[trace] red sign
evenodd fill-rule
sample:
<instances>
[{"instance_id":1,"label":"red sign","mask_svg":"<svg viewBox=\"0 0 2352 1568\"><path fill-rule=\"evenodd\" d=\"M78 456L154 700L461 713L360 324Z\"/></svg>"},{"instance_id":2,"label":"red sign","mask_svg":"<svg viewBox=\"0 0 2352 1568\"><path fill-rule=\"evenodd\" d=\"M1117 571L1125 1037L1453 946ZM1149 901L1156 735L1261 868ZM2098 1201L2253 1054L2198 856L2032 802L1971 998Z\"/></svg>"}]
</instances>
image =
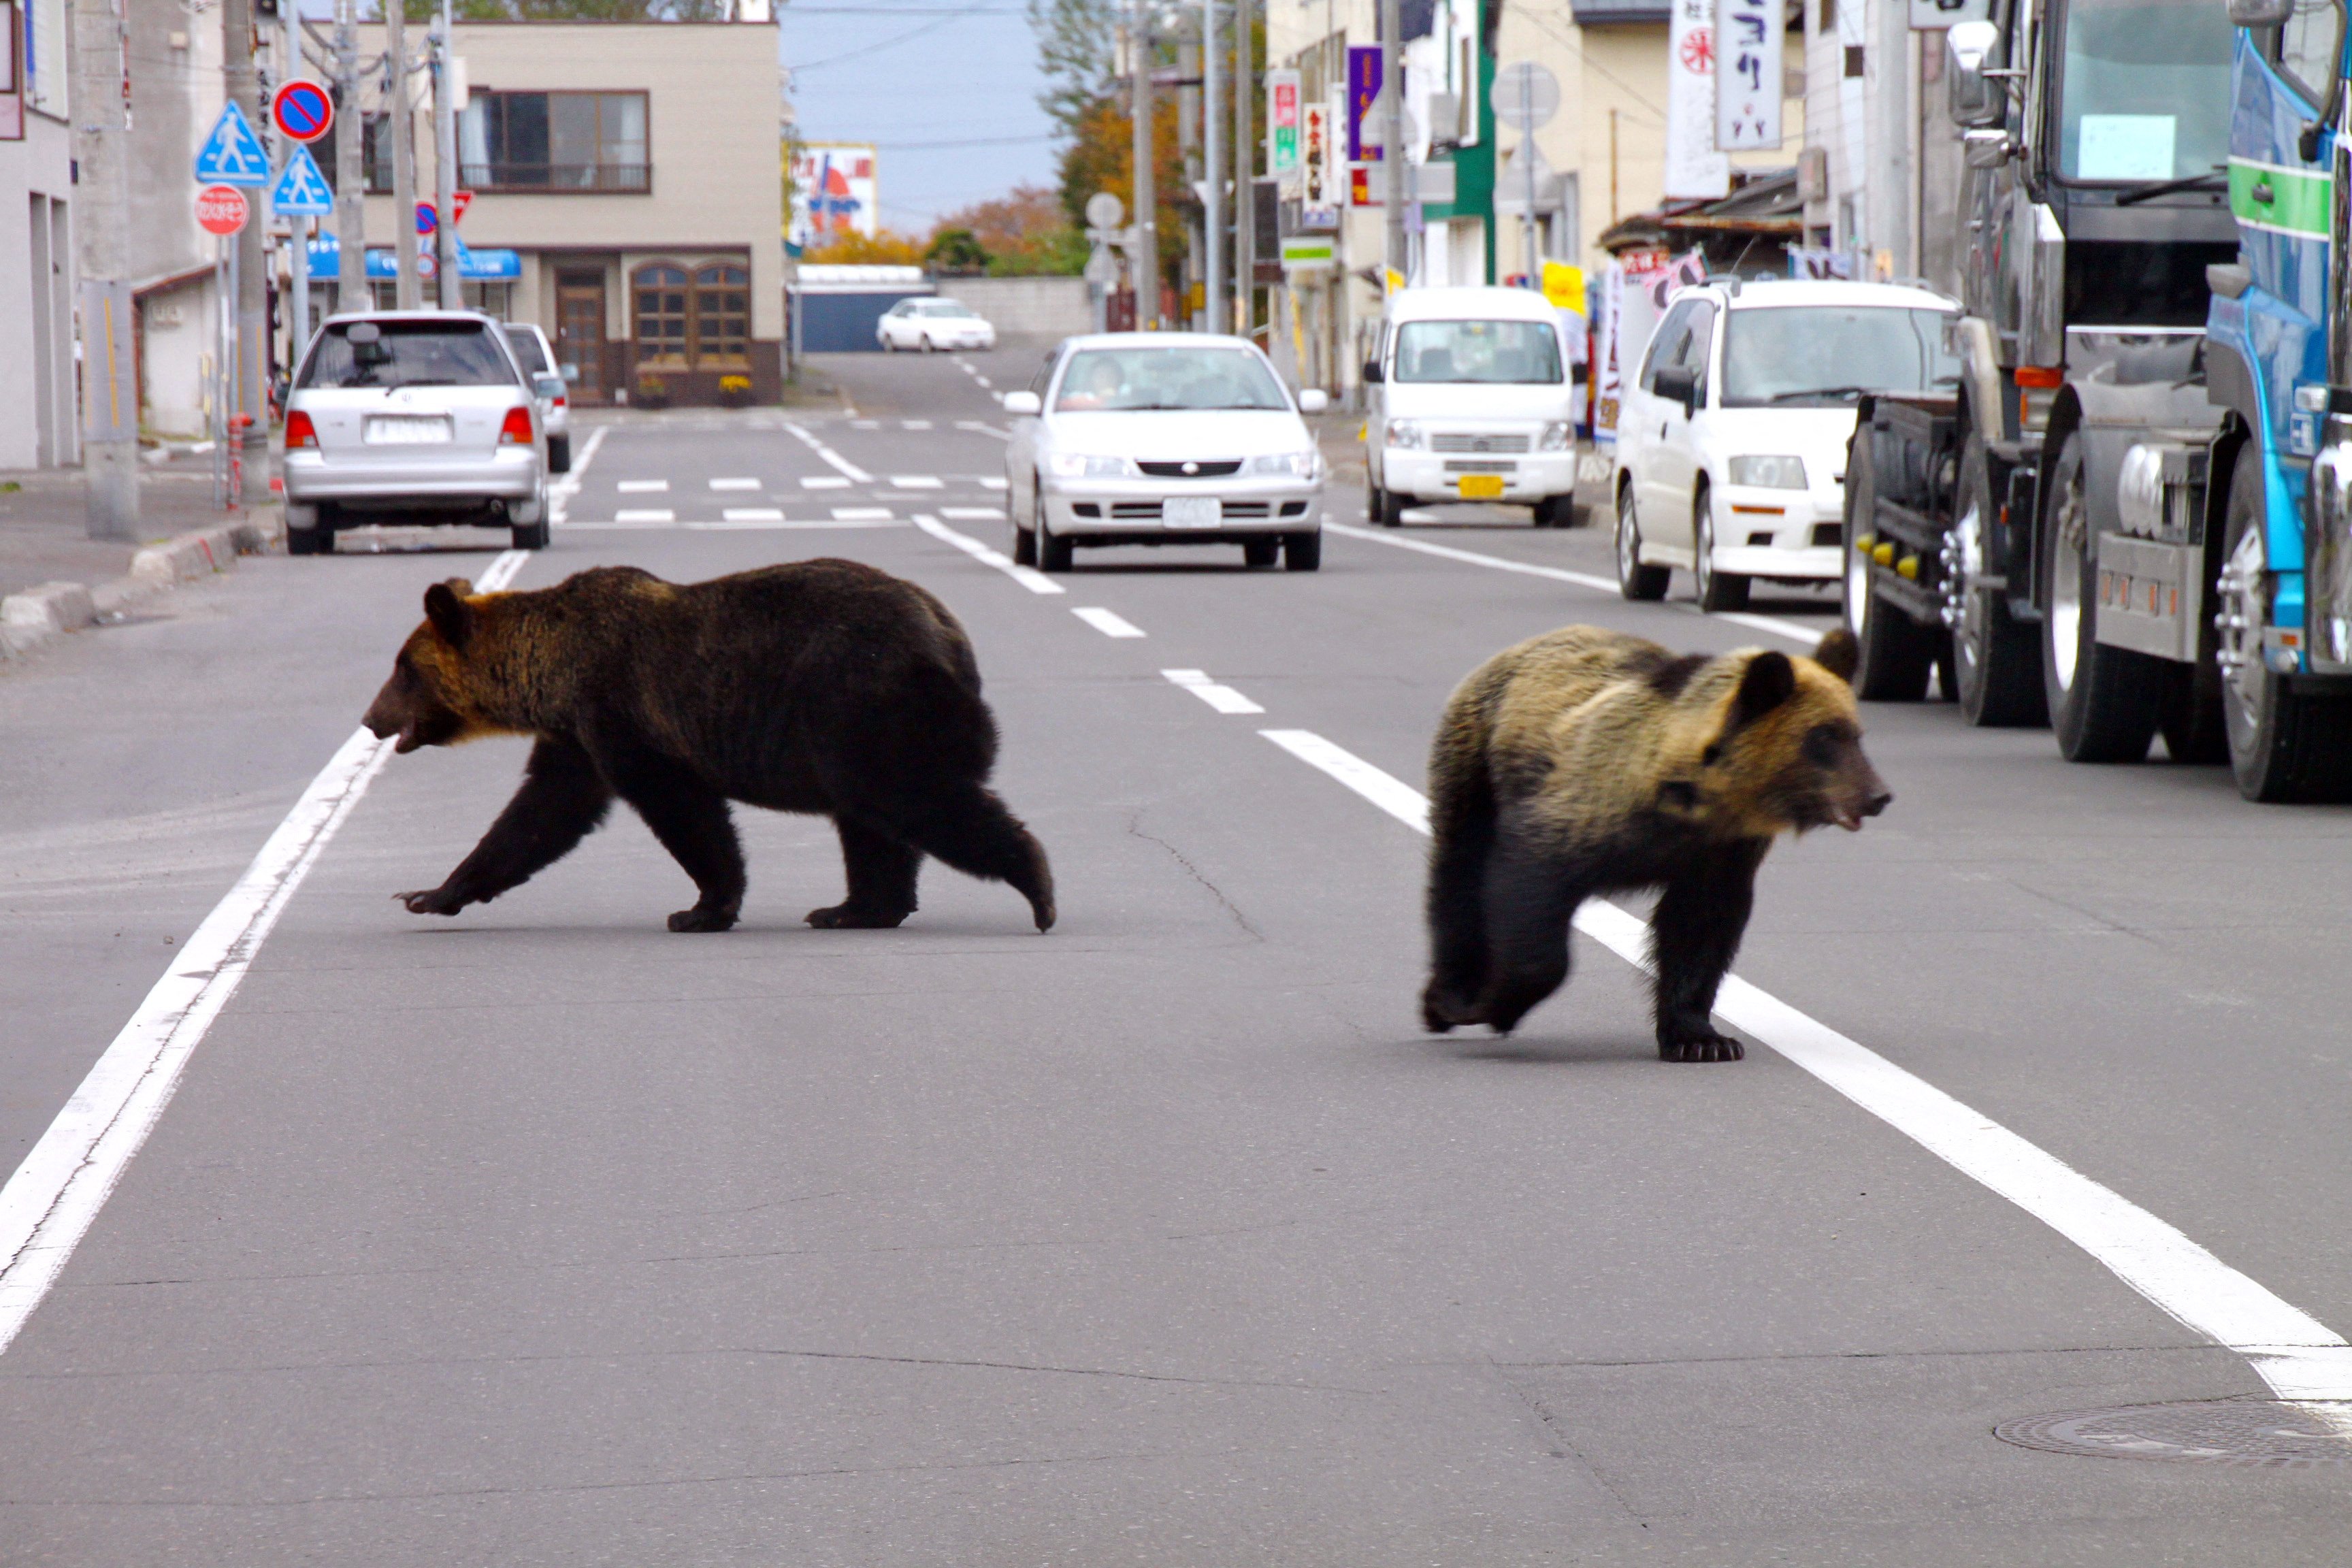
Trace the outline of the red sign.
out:
<instances>
[{"instance_id":1,"label":"red sign","mask_svg":"<svg viewBox=\"0 0 2352 1568\"><path fill-rule=\"evenodd\" d=\"M475 195L470 189L457 188L452 192L452 223L460 225Z\"/></svg>"},{"instance_id":2,"label":"red sign","mask_svg":"<svg viewBox=\"0 0 2352 1568\"><path fill-rule=\"evenodd\" d=\"M246 225L249 215L249 205L244 193L236 187L225 184L213 184L199 189L194 200L194 213L199 225L208 233L224 237L236 233Z\"/></svg>"},{"instance_id":3,"label":"red sign","mask_svg":"<svg viewBox=\"0 0 2352 1568\"><path fill-rule=\"evenodd\" d=\"M325 88L307 80L288 81L277 90L272 99L272 117L278 131L295 142L308 143L324 136L332 124L334 117L331 99Z\"/></svg>"}]
</instances>

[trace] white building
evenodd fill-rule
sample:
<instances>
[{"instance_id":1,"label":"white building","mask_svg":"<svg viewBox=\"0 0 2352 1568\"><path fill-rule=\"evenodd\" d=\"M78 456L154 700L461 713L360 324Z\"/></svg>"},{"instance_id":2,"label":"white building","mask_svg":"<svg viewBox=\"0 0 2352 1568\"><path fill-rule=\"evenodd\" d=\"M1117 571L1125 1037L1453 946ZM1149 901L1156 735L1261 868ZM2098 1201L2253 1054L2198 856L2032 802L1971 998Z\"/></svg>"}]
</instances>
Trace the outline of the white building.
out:
<instances>
[{"instance_id":1,"label":"white building","mask_svg":"<svg viewBox=\"0 0 2352 1568\"><path fill-rule=\"evenodd\" d=\"M77 274L72 249L72 130L68 120L68 0L0 0L0 469L58 467L79 462L79 447L72 328Z\"/></svg>"}]
</instances>

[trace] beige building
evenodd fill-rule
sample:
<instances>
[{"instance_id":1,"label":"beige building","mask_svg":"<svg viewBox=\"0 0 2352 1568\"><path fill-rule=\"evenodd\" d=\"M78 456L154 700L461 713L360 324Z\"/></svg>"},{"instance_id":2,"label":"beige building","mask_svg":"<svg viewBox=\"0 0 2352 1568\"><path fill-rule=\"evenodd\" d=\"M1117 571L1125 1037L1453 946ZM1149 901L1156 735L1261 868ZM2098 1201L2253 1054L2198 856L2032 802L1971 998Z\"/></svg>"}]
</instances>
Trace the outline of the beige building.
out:
<instances>
[{"instance_id":1,"label":"beige building","mask_svg":"<svg viewBox=\"0 0 2352 1568\"><path fill-rule=\"evenodd\" d=\"M670 403L715 403L722 376L748 376L755 401L779 396L784 330L781 95L775 30L763 3L736 7L755 20L701 23L462 23L455 30L467 95L458 129L459 187L474 193L457 233L482 264L466 286L468 303L508 320L539 323L578 373L573 396L584 405L639 401L656 386ZM378 298L391 303L394 222L388 121L372 115L367 146L367 238ZM436 187L430 104L419 98L416 198L429 203ZM383 51L382 28L363 28L363 55ZM421 55L425 29L414 27L409 47Z\"/></svg>"}]
</instances>

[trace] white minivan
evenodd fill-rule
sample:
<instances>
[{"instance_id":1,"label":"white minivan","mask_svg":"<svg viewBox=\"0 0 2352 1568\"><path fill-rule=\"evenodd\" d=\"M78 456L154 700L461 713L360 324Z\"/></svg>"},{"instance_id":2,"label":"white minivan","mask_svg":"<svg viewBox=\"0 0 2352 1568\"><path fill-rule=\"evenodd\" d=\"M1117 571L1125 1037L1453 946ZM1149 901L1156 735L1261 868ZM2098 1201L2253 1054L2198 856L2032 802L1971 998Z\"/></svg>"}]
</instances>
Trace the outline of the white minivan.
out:
<instances>
[{"instance_id":1,"label":"white minivan","mask_svg":"<svg viewBox=\"0 0 2352 1568\"><path fill-rule=\"evenodd\" d=\"M1530 505L1538 526L1570 526L1576 482L1575 386L1556 310L1538 291L1496 287L1407 289L1388 300L1373 358L1364 365L1369 411L1366 431L1369 515L1382 526L1398 527L1407 506L1465 500Z\"/></svg>"},{"instance_id":2,"label":"white minivan","mask_svg":"<svg viewBox=\"0 0 2352 1568\"><path fill-rule=\"evenodd\" d=\"M1618 580L1627 599L1657 599L1666 592L1674 567L1692 571L1700 606L1712 612L1744 608L1754 578L1790 583L1838 581L1843 573L1843 480L1858 398L1867 392L1917 392L1957 387L1961 366L1945 341L1958 307L1949 299L1916 287L1829 280L1722 280L1682 289L1670 301L1622 396L1612 478Z\"/></svg>"}]
</instances>

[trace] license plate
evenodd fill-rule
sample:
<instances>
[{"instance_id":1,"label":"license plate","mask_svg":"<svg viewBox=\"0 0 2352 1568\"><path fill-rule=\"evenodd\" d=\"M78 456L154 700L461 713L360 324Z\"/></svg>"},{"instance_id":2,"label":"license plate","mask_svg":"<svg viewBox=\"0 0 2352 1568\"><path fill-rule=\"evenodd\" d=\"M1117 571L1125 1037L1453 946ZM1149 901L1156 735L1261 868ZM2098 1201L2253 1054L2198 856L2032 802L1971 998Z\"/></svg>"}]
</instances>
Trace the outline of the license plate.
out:
<instances>
[{"instance_id":1,"label":"license plate","mask_svg":"<svg viewBox=\"0 0 2352 1568\"><path fill-rule=\"evenodd\" d=\"M1213 496L1167 499L1162 506L1162 522L1165 527L1178 529L1214 528L1222 526L1222 502Z\"/></svg>"},{"instance_id":2,"label":"license plate","mask_svg":"<svg viewBox=\"0 0 2352 1568\"><path fill-rule=\"evenodd\" d=\"M366 420L364 441L372 445L406 445L447 444L453 439L450 421L443 416L379 416Z\"/></svg>"},{"instance_id":3,"label":"license plate","mask_svg":"<svg viewBox=\"0 0 2352 1568\"><path fill-rule=\"evenodd\" d=\"M1499 499L1505 494L1506 481L1502 475L1462 475L1457 479L1458 494L1462 500L1489 500Z\"/></svg>"}]
</instances>

